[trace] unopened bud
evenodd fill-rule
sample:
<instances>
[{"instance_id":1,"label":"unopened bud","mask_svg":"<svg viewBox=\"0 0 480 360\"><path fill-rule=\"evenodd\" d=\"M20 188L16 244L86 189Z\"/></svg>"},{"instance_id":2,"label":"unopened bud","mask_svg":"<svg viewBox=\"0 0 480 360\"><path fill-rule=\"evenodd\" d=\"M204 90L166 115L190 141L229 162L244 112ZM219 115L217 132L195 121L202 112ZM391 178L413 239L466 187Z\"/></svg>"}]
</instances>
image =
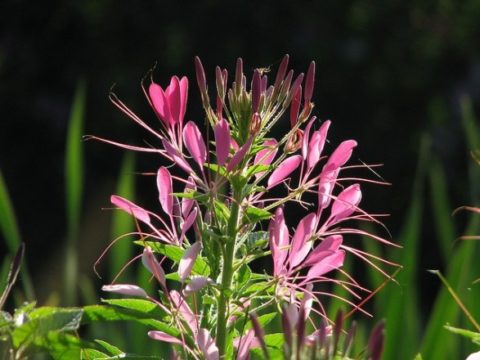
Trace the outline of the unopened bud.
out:
<instances>
[{"instance_id":1,"label":"unopened bud","mask_svg":"<svg viewBox=\"0 0 480 360\"><path fill-rule=\"evenodd\" d=\"M251 89L251 93L252 109L253 113L257 113L259 108L260 99L261 93L261 76L259 71L255 70L252 81Z\"/></svg>"},{"instance_id":2,"label":"unopened bud","mask_svg":"<svg viewBox=\"0 0 480 360\"><path fill-rule=\"evenodd\" d=\"M251 135L252 134L257 134L259 131L261 127L261 123L262 123L260 115L256 112L252 115L252 116L249 129Z\"/></svg>"},{"instance_id":3,"label":"unopened bud","mask_svg":"<svg viewBox=\"0 0 480 360\"><path fill-rule=\"evenodd\" d=\"M195 58L195 65L196 73L197 83L202 94L202 96L207 93L206 84L206 80L204 68L200 59L197 55Z\"/></svg>"},{"instance_id":4,"label":"unopened bud","mask_svg":"<svg viewBox=\"0 0 480 360\"><path fill-rule=\"evenodd\" d=\"M278 69L274 85L274 87L278 90L281 85L282 82L285 78L285 74L286 74L289 61L289 56L287 53L282 60L282 61Z\"/></svg>"},{"instance_id":5,"label":"unopened bud","mask_svg":"<svg viewBox=\"0 0 480 360\"><path fill-rule=\"evenodd\" d=\"M216 74L216 81L217 93L220 98L223 99L225 94L225 85L223 79L223 74L219 66L216 66L215 72Z\"/></svg>"},{"instance_id":6,"label":"unopened bud","mask_svg":"<svg viewBox=\"0 0 480 360\"><path fill-rule=\"evenodd\" d=\"M290 119L291 127L293 128L296 124L298 120L298 117L300 108L302 92L302 87L300 86L297 91L295 95L293 96L290 111Z\"/></svg>"},{"instance_id":7,"label":"unopened bud","mask_svg":"<svg viewBox=\"0 0 480 360\"><path fill-rule=\"evenodd\" d=\"M314 85L315 77L315 63L316 62L312 61L307 72L305 86L304 100L305 104L309 103L310 102L312 98Z\"/></svg>"},{"instance_id":8,"label":"unopened bud","mask_svg":"<svg viewBox=\"0 0 480 360\"><path fill-rule=\"evenodd\" d=\"M240 93L242 88L243 68L243 62L242 58L238 58L236 63L235 82L235 90L237 97Z\"/></svg>"},{"instance_id":9,"label":"unopened bud","mask_svg":"<svg viewBox=\"0 0 480 360\"><path fill-rule=\"evenodd\" d=\"M284 148L284 152L287 153L293 153L297 151L302 145L303 136L303 132L301 129L297 129L288 139L286 144Z\"/></svg>"}]
</instances>

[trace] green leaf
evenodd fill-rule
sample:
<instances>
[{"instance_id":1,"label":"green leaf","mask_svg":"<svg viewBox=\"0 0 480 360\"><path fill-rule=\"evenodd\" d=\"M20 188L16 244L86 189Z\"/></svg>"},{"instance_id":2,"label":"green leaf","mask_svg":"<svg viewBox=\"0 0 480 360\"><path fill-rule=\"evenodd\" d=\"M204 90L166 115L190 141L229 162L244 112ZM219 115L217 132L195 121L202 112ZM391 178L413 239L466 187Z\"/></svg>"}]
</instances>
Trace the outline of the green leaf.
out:
<instances>
[{"instance_id":1,"label":"green leaf","mask_svg":"<svg viewBox=\"0 0 480 360\"><path fill-rule=\"evenodd\" d=\"M100 359L108 359L109 357L110 356L106 354L95 349L87 348L81 350L81 359L87 360Z\"/></svg>"},{"instance_id":2,"label":"green leaf","mask_svg":"<svg viewBox=\"0 0 480 360\"><path fill-rule=\"evenodd\" d=\"M252 272L248 266L249 265L244 265L240 267L240 268L236 273L235 272L236 276L237 289L240 289L242 287L250 280Z\"/></svg>"},{"instance_id":3,"label":"green leaf","mask_svg":"<svg viewBox=\"0 0 480 360\"><path fill-rule=\"evenodd\" d=\"M223 203L219 201L215 200L214 205L215 213L217 217L217 218L221 219L224 223L227 223L230 217L230 211L227 206Z\"/></svg>"},{"instance_id":4,"label":"green leaf","mask_svg":"<svg viewBox=\"0 0 480 360\"><path fill-rule=\"evenodd\" d=\"M206 163L205 162L204 167L209 169L218 174L224 177L227 177L227 172L225 167L224 166L220 166L219 168L218 164Z\"/></svg>"},{"instance_id":5,"label":"green leaf","mask_svg":"<svg viewBox=\"0 0 480 360\"><path fill-rule=\"evenodd\" d=\"M78 359L80 358L82 342L79 338L73 335L59 332L57 331L49 331L45 336L37 337L33 342L35 346L45 349L54 360L74 359Z\"/></svg>"},{"instance_id":6,"label":"green leaf","mask_svg":"<svg viewBox=\"0 0 480 360\"><path fill-rule=\"evenodd\" d=\"M445 325L444 328L453 333L461 335L467 338L472 340L475 343L480 345L480 333L460 328L449 326L451 325Z\"/></svg>"},{"instance_id":7,"label":"green leaf","mask_svg":"<svg viewBox=\"0 0 480 360\"><path fill-rule=\"evenodd\" d=\"M96 339L95 342L101 346L103 348L111 355L121 355L125 352L122 351L117 347L108 343L108 342L102 340Z\"/></svg>"},{"instance_id":8,"label":"green leaf","mask_svg":"<svg viewBox=\"0 0 480 360\"><path fill-rule=\"evenodd\" d=\"M262 165L258 164L260 165L254 165L248 168L246 173L246 177L249 178L250 178L254 175L260 172L264 172L268 171L273 167L270 165Z\"/></svg>"},{"instance_id":9,"label":"green leaf","mask_svg":"<svg viewBox=\"0 0 480 360\"><path fill-rule=\"evenodd\" d=\"M36 339L47 336L49 332L54 331L62 332L69 331L74 331L78 329L82 318L83 310L79 308L66 308L42 307L32 310L25 318L25 322L14 330L12 334L12 340L15 347L19 347L20 345L29 341L36 341Z\"/></svg>"},{"instance_id":10,"label":"green leaf","mask_svg":"<svg viewBox=\"0 0 480 360\"><path fill-rule=\"evenodd\" d=\"M88 324L96 322L127 321L133 321L146 326L150 328L150 329L159 330L173 336L178 336L179 334L177 329L161 321L152 318L152 314L145 312L132 310L130 309L112 306L92 305L83 308L84 310L84 315L82 319L82 324Z\"/></svg>"},{"instance_id":11,"label":"green leaf","mask_svg":"<svg viewBox=\"0 0 480 360\"><path fill-rule=\"evenodd\" d=\"M259 316L257 318L258 323L260 324L262 328L263 328L272 321L274 320L277 315L277 314L275 311L274 313L270 313ZM252 323L249 321L245 327L245 330L248 330L252 328Z\"/></svg>"},{"instance_id":12,"label":"green leaf","mask_svg":"<svg viewBox=\"0 0 480 360\"><path fill-rule=\"evenodd\" d=\"M271 218L272 214L268 211L263 209L252 206L251 206L246 209L245 214L245 215L250 223L256 223L263 220L267 220Z\"/></svg>"},{"instance_id":13,"label":"green leaf","mask_svg":"<svg viewBox=\"0 0 480 360\"><path fill-rule=\"evenodd\" d=\"M152 318L163 318L166 314L158 305L151 301L142 299L103 299L102 301L105 303L122 308L131 310L148 315Z\"/></svg>"},{"instance_id":14,"label":"green leaf","mask_svg":"<svg viewBox=\"0 0 480 360\"><path fill-rule=\"evenodd\" d=\"M269 237L269 233L266 231L258 231L256 232L251 232L247 234L246 235L246 241L248 249L255 249L253 248L263 249L268 245Z\"/></svg>"},{"instance_id":15,"label":"green leaf","mask_svg":"<svg viewBox=\"0 0 480 360\"><path fill-rule=\"evenodd\" d=\"M282 333L277 333L273 334L269 334L265 335L264 339L267 346L279 349L282 349L284 342L284 334Z\"/></svg>"},{"instance_id":16,"label":"green leaf","mask_svg":"<svg viewBox=\"0 0 480 360\"><path fill-rule=\"evenodd\" d=\"M184 255L185 250L177 246L164 244L157 242L145 242L153 251L163 255L173 261L178 263ZM198 256L195 262L192 270L193 274L197 275L208 276L210 273L210 269L203 257ZM136 241L135 243L142 246L145 244L143 241Z\"/></svg>"}]
</instances>

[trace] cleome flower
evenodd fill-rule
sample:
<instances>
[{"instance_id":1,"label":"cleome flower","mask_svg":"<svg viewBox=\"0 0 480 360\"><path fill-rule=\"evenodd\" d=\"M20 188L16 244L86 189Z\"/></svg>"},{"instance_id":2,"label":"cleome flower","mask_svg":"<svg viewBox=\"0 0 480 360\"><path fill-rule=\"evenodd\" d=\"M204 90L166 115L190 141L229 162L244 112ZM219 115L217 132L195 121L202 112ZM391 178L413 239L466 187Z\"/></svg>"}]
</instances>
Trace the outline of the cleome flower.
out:
<instances>
[{"instance_id":1,"label":"cleome flower","mask_svg":"<svg viewBox=\"0 0 480 360\"><path fill-rule=\"evenodd\" d=\"M360 207L362 182L384 183L346 174L352 169L372 166L348 164L357 145L355 140L342 141L328 156L328 133L332 123L312 117L315 62L310 64L306 73L295 74L288 67L289 55L282 59L272 84L263 70L255 69L250 82L244 74L242 58L238 60L230 83L227 70L217 66L215 70L216 95L211 99L202 62L195 57L196 78L208 128L200 128L198 123L188 119L188 78L173 76L165 88L152 80L143 90L158 120L153 126L141 119L113 93L110 97L114 105L155 138L151 146L127 144L95 136L89 137L130 150L160 155L167 164L153 169L161 212L152 211L117 195L111 195L111 204L135 218L137 242L143 249L139 257L159 286L158 298L151 297L137 285L113 283L102 288L106 291L148 299L166 314L161 327L148 332L149 338L173 344L173 358L223 359L235 356L239 359L249 359L251 349L259 347L266 355L276 344L270 344L261 324L276 316L281 317L285 328L284 345L290 352L293 343L288 334L295 328L306 347L326 336L328 325L323 297L335 295L324 288L324 283L345 288L357 299L361 299L360 292L369 292L341 268L347 255L353 254L389 277L382 265L396 265L350 244L350 235L363 235L387 245L395 245L390 241L348 225L352 220L379 223L379 214L371 214ZM255 273L250 262L270 256L273 261L273 274ZM290 230L286 217L291 205L306 209L294 231ZM312 319L312 312L324 317L327 325L308 334L304 325ZM287 124L285 135L275 138L271 130L281 122ZM344 300L357 310L364 311L352 301ZM334 270L343 273L342 280L333 275ZM285 191L284 195L272 195Z\"/></svg>"}]
</instances>

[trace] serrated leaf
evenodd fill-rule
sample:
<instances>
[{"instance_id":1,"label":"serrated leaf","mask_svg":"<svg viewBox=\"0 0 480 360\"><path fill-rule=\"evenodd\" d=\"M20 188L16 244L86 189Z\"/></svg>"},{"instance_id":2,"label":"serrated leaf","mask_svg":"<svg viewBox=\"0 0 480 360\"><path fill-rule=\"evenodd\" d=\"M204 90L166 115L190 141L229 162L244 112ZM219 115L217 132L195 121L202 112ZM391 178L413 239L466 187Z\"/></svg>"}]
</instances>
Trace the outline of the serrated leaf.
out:
<instances>
[{"instance_id":1,"label":"serrated leaf","mask_svg":"<svg viewBox=\"0 0 480 360\"><path fill-rule=\"evenodd\" d=\"M268 232L266 231L258 231L256 232L252 232L246 235L247 237L246 242L249 249L255 248L259 248L262 249L268 244L269 236Z\"/></svg>"},{"instance_id":2,"label":"serrated leaf","mask_svg":"<svg viewBox=\"0 0 480 360\"><path fill-rule=\"evenodd\" d=\"M74 331L79 328L83 313L83 310L79 308L65 308L41 307L30 312L26 318L24 323L15 329L12 334L12 340L15 347L18 347L22 344L28 341L33 341L38 338L44 337L52 331L62 332L69 331Z\"/></svg>"},{"instance_id":3,"label":"serrated leaf","mask_svg":"<svg viewBox=\"0 0 480 360\"><path fill-rule=\"evenodd\" d=\"M270 219L272 215L269 211L259 208L251 206L246 209L245 213L246 219L247 217L248 222L253 223L260 222L258 221L266 220Z\"/></svg>"},{"instance_id":4,"label":"serrated leaf","mask_svg":"<svg viewBox=\"0 0 480 360\"><path fill-rule=\"evenodd\" d=\"M244 265L240 267L240 268L236 273L238 288L240 288L243 286L250 280L252 272L248 266L249 265Z\"/></svg>"}]
</instances>

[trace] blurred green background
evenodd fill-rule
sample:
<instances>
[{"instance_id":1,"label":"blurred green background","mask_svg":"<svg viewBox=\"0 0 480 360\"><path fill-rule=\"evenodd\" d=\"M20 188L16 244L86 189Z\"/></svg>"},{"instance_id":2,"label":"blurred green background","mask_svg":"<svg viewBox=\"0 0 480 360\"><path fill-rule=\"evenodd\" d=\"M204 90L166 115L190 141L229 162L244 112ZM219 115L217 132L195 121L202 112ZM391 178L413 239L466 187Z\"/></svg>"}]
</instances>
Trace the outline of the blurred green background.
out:
<instances>
[{"instance_id":1,"label":"blurred green background","mask_svg":"<svg viewBox=\"0 0 480 360\"><path fill-rule=\"evenodd\" d=\"M425 270L435 268L451 274L449 278L473 304L479 287L471 284L480 274L475 258L479 246L454 241L466 232L479 233L477 220L464 213L451 217L452 210L461 205L480 205L480 181L469 152L479 146L478 122L480 94L480 4L479 0L407 1L128 1L89 0L36 2L7 0L0 2L0 170L9 192L21 237L27 244L28 267L39 303L80 304L96 297L92 292L102 283L93 275L93 263L125 221L111 220L109 196L120 187L155 208L156 197L149 178L129 175L157 170L161 160L149 155L123 161L124 151L100 143L80 141L81 135L91 134L137 144L148 140L143 132L112 106L107 96L111 88L145 121L157 122L141 91L140 80L154 66L154 80L165 85L172 74L187 75L191 81L187 118L202 121L201 103L194 78L193 56L201 56L212 89L214 68L217 64L232 70L237 56L244 57L246 72L258 67L271 67L273 75L284 53L289 53L294 70L306 71L309 61L316 60L315 116L333 121L330 138L333 144L350 137L360 142L355 160L385 164L380 172L392 187L366 186L363 205L367 211L391 213L385 222L395 240L405 249L389 251L389 256L405 265L398 284L389 284L375 303L375 313L387 318L387 334L393 334L389 341L405 337L405 346L387 346L388 358L408 358L421 348L432 357L440 340L454 354L465 354L470 350L441 328L446 321L460 323L455 303L445 295L437 296L441 282ZM373 288L383 281L373 274L363 276ZM8 240L0 243L0 254L9 254ZM106 265L108 257L100 267L106 279L112 279ZM75 281L63 285L65 273ZM118 184L122 166L127 177ZM72 291L84 281L79 296Z\"/></svg>"}]
</instances>

